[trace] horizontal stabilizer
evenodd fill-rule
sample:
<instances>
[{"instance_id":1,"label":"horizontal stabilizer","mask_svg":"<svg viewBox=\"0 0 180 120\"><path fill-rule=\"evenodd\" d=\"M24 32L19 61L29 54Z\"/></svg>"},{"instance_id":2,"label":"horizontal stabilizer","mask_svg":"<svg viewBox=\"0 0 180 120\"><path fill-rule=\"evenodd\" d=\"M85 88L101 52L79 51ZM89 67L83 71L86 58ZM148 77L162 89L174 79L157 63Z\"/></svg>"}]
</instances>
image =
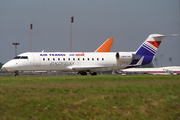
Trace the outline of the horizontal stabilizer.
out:
<instances>
[{"instance_id":1,"label":"horizontal stabilizer","mask_svg":"<svg viewBox=\"0 0 180 120\"><path fill-rule=\"evenodd\" d=\"M168 35L163 35L166 37L178 36L180 34L170 34Z\"/></svg>"},{"instance_id":2,"label":"horizontal stabilizer","mask_svg":"<svg viewBox=\"0 0 180 120\"><path fill-rule=\"evenodd\" d=\"M143 65L142 64L144 57L143 55L136 65L137 66Z\"/></svg>"}]
</instances>

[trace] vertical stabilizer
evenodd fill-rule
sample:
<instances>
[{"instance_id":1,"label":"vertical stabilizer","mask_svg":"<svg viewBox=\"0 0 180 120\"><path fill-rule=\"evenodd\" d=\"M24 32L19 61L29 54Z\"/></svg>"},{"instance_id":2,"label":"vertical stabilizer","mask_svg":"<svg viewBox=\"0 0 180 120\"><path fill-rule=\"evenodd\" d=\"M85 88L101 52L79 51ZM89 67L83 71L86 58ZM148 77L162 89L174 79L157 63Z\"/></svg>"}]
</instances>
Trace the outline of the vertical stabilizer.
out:
<instances>
[{"instance_id":1,"label":"vertical stabilizer","mask_svg":"<svg viewBox=\"0 0 180 120\"><path fill-rule=\"evenodd\" d=\"M112 38L110 38L106 40L95 52L110 52L114 39Z\"/></svg>"},{"instance_id":2,"label":"vertical stabilizer","mask_svg":"<svg viewBox=\"0 0 180 120\"><path fill-rule=\"evenodd\" d=\"M167 36L160 34L152 34L150 35L149 35L147 39L143 42L139 48L137 49L136 54L142 56L140 57L144 57L143 62L142 60L142 65L151 63L160 45L163 38ZM139 61L134 61L131 63L136 63Z\"/></svg>"},{"instance_id":3,"label":"vertical stabilizer","mask_svg":"<svg viewBox=\"0 0 180 120\"><path fill-rule=\"evenodd\" d=\"M141 45L137 50L135 53L138 55L142 56L140 57L144 56L144 61L143 59L142 65L151 63L161 43L163 38L165 37L172 36L177 36L178 34L165 35L159 34L152 34L148 36L148 37ZM132 64L137 63L137 61L133 61Z\"/></svg>"},{"instance_id":4,"label":"vertical stabilizer","mask_svg":"<svg viewBox=\"0 0 180 120\"><path fill-rule=\"evenodd\" d=\"M149 36L141 45L136 52L137 55L146 56L154 56L156 53L160 45L162 40L165 36L161 34L153 34L149 35Z\"/></svg>"}]
</instances>

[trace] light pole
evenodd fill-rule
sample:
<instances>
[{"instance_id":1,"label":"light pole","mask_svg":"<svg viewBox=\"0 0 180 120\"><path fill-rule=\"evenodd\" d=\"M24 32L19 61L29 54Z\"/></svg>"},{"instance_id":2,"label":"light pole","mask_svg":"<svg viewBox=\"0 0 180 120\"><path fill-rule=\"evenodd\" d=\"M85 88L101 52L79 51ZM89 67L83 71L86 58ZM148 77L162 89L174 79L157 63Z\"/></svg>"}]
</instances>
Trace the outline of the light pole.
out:
<instances>
[{"instance_id":1,"label":"light pole","mask_svg":"<svg viewBox=\"0 0 180 120\"><path fill-rule=\"evenodd\" d=\"M160 57L161 55L161 66L162 68L163 60L163 56L165 55L161 54Z\"/></svg>"},{"instance_id":2,"label":"light pole","mask_svg":"<svg viewBox=\"0 0 180 120\"><path fill-rule=\"evenodd\" d=\"M72 24L74 21L74 16L72 16L71 19L70 32L70 52L72 52Z\"/></svg>"},{"instance_id":3,"label":"light pole","mask_svg":"<svg viewBox=\"0 0 180 120\"><path fill-rule=\"evenodd\" d=\"M31 22L30 27L30 52L32 52L31 39L31 29L33 29L33 24Z\"/></svg>"},{"instance_id":4,"label":"light pole","mask_svg":"<svg viewBox=\"0 0 180 120\"><path fill-rule=\"evenodd\" d=\"M169 56L170 66L172 66L172 58L170 57Z\"/></svg>"},{"instance_id":5,"label":"light pole","mask_svg":"<svg viewBox=\"0 0 180 120\"><path fill-rule=\"evenodd\" d=\"M158 60L156 56L154 59L156 67L158 67L157 62L157 61Z\"/></svg>"},{"instance_id":6,"label":"light pole","mask_svg":"<svg viewBox=\"0 0 180 120\"><path fill-rule=\"evenodd\" d=\"M17 56L17 45L20 45L20 43L13 43L11 44L15 45L15 56Z\"/></svg>"}]
</instances>

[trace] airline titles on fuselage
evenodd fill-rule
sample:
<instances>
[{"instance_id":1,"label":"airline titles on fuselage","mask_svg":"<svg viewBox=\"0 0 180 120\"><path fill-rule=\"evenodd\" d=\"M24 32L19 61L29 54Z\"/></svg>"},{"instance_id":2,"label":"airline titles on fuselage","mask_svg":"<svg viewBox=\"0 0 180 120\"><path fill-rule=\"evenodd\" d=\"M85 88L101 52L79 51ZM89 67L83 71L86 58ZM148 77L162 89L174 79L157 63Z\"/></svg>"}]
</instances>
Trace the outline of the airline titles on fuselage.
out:
<instances>
[{"instance_id":1,"label":"airline titles on fuselage","mask_svg":"<svg viewBox=\"0 0 180 120\"><path fill-rule=\"evenodd\" d=\"M40 54L40 56L66 56L66 54ZM80 54L69 54L69 56L84 56L84 53Z\"/></svg>"},{"instance_id":2,"label":"airline titles on fuselage","mask_svg":"<svg viewBox=\"0 0 180 120\"><path fill-rule=\"evenodd\" d=\"M40 54L40 56L49 56L47 55L52 56L67 56L64 54Z\"/></svg>"},{"instance_id":3,"label":"airline titles on fuselage","mask_svg":"<svg viewBox=\"0 0 180 120\"><path fill-rule=\"evenodd\" d=\"M75 63L73 62L51 62L50 65L53 66L60 66L73 65Z\"/></svg>"},{"instance_id":4,"label":"airline titles on fuselage","mask_svg":"<svg viewBox=\"0 0 180 120\"><path fill-rule=\"evenodd\" d=\"M72 65L75 63L73 62L51 62L50 65L53 66L57 66L55 67L59 66L63 66ZM54 54L50 53L52 54L40 54L40 56L68 56L65 54ZM69 56L84 56L84 53L79 53L77 54L69 54Z\"/></svg>"}]
</instances>

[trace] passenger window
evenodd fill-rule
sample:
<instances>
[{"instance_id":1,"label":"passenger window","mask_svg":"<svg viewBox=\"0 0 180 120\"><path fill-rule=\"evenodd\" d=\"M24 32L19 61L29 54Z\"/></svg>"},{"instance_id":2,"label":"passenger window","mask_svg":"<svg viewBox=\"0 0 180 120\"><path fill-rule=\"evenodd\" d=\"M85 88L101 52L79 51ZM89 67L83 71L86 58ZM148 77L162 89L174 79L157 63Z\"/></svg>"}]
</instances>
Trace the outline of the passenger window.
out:
<instances>
[{"instance_id":1,"label":"passenger window","mask_svg":"<svg viewBox=\"0 0 180 120\"><path fill-rule=\"evenodd\" d=\"M53 58L53 61L55 61L55 58Z\"/></svg>"},{"instance_id":2,"label":"passenger window","mask_svg":"<svg viewBox=\"0 0 180 120\"><path fill-rule=\"evenodd\" d=\"M75 58L73 58L73 61L75 61Z\"/></svg>"},{"instance_id":3,"label":"passenger window","mask_svg":"<svg viewBox=\"0 0 180 120\"><path fill-rule=\"evenodd\" d=\"M83 57L83 62L85 60Z\"/></svg>"},{"instance_id":4,"label":"passenger window","mask_svg":"<svg viewBox=\"0 0 180 120\"><path fill-rule=\"evenodd\" d=\"M89 58L86 59L89 61Z\"/></svg>"},{"instance_id":5,"label":"passenger window","mask_svg":"<svg viewBox=\"0 0 180 120\"><path fill-rule=\"evenodd\" d=\"M62 59L65 61L65 58Z\"/></svg>"},{"instance_id":6,"label":"passenger window","mask_svg":"<svg viewBox=\"0 0 180 120\"><path fill-rule=\"evenodd\" d=\"M102 61L104 61L104 58L102 58Z\"/></svg>"},{"instance_id":7,"label":"passenger window","mask_svg":"<svg viewBox=\"0 0 180 120\"><path fill-rule=\"evenodd\" d=\"M99 61L99 58L97 58L97 61Z\"/></svg>"},{"instance_id":8,"label":"passenger window","mask_svg":"<svg viewBox=\"0 0 180 120\"><path fill-rule=\"evenodd\" d=\"M58 58L58 61L60 61L60 58Z\"/></svg>"},{"instance_id":9,"label":"passenger window","mask_svg":"<svg viewBox=\"0 0 180 120\"><path fill-rule=\"evenodd\" d=\"M94 61L94 58L92 58L92 61Z\"/></svg>"},{"instance_id":10,"label":"passenger window","mask_svg":"<svg viewBox=\"0 0 180 120\"><path fill-rule=\"evenodd\" d=\"M51 58L48 58L48 62L50 59Z\"/></svg>"},{"instance_id":11,"label":"passenger window","mask_svg":"<svg viewBox=\"0 0 180 120\"><path fill-rule=\"evenodd\" d=\"M43 61L45 61L45 58L43 58Z\"/></svg>"},{"instance_id":12,"label":"passenger window","mask_svg":"<svg viewBox=\"0 0 180 120\"><path fill-rule=\"evenodd\" d=\"M67 59L70 61L70 58Z\"/></svg>"}]
</instances>

